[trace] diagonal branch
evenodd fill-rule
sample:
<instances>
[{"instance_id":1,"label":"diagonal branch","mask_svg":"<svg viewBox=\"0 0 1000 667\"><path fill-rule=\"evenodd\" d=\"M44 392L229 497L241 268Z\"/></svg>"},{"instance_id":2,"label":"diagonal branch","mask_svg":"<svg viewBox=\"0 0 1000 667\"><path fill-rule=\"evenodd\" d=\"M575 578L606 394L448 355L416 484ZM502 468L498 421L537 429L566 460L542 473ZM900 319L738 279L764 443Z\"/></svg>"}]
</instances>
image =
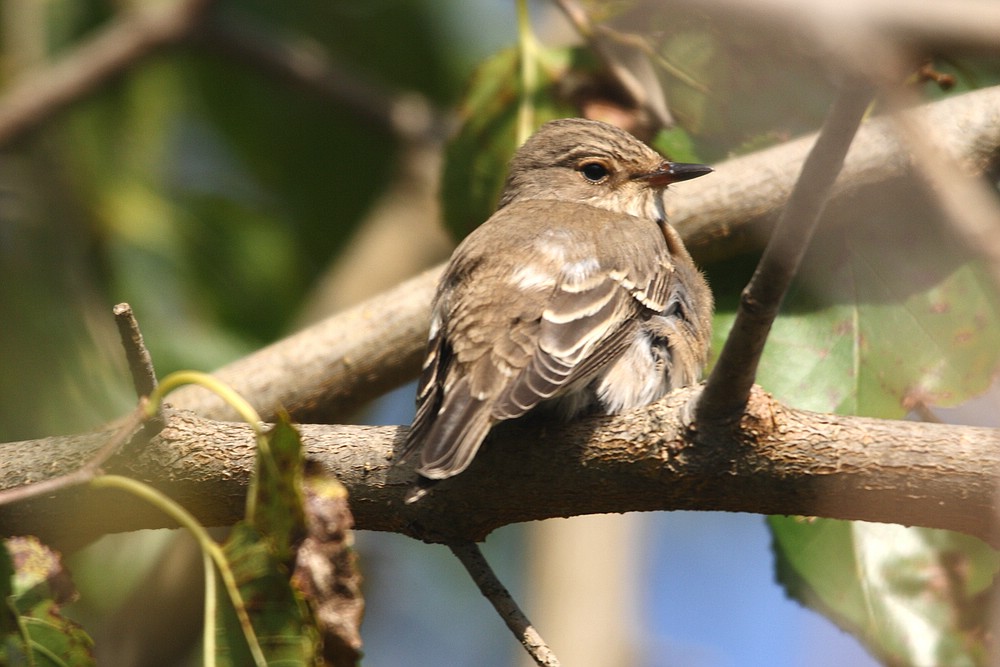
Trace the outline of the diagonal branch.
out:
<instances>
[{"instance_id":1,"label":"diagonal branch","mask_svg":"<svg viewBox=\"0 0 1000 667\"><path fill-rule=\"evenodd\" d=\"M542 667L559 667L560 662L533 626L507 590L496 576L477 544L473 542L464 542L448 545L452 552L465 568L481 592L489 601L534 661Z\"/></svg>"},{"instance_id":2,"label":"diagonal branch","mask_svg":"<svg viewBox=\"0 0 1000 667\"><path fill-rule=\"evenodd\" d=\"M390 531L437 542L479 541L496 528L515 522L597 513L686 509L805 515L917 525L961 531L1000 545L992 524L996 479L1000 478L1000 430L821 414L787 408L755 388L740 430L692 434L680 417L699 389L694 386L674 393L652 406L612 418L595 418L552 429L542 422L501 425L466 473L442 483L423 502L408 506L402 501L415 473L409 465L392 466L393 453L401 447L406 428L396 427L301 425L306 449L347 487L357 528ZM134 456L118 458L119 471L154 485L179 501L207 525L230 525L241 517L254 459L254 435L250 426L167 412L165 428ZM165 526L165 518L116 495L73 489L0 509L0 533L34 534L60 545L112 532ZM0 490L74 470L110 436L97 434L0 444Z\"/></svg>"},{"instance_id":3,"label":"diagonal branch","mask_svg":"<svg viewBox=\"0 0 1000 667\"><path fill-rule=\"evenodd\" d=\"M123 12L95 36L61 56L56 62L27 73L12 84L0 100L0 147L7 145L42 125L65 107L93 92L143 59L164 47L179 42L190 34L214 4L216 0L179 0L171 3L156 3L152 6Z\"/></svg>"},{"instance_id":4,"label":"diagonal branch","mask_svg":"<svg viewBox=\"0 0 1000 667\"><path fill-rule=\"evenodd\" d=\"M872 98L872 90L866 86L847 84L835 102L802 168L801 174L753 276L742 293L734 324L700 398L697 409L699 424L726 424L738 419L743 412L756 376L757 367L773 322L811 240L852 141Z\"/></svg>"}]
</instances>

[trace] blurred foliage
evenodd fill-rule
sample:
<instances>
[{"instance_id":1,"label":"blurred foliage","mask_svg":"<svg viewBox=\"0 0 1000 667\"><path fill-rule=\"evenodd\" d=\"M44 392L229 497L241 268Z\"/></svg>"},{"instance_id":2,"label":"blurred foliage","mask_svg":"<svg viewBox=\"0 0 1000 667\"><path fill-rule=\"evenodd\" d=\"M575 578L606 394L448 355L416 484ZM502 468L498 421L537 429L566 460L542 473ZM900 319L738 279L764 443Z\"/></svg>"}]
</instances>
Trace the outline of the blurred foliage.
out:
<instances>
[{"instance_id":1,"label":"blurred foliage","mask_svg":"<svg viewBox=\"0 0 1000 667\"><path fill-rule=\"evenodd\" d=\"M477 69L460 107L461 123L458 133L447 145L441 188L445 224L456 238L462 238L488 218L495 209L506 178L506 165L516 148L518 109L524 91L519 76L521 60L517 49L507 49L489 58ZM537 89L531 93L535 128L550 120L575 114L559 85L571 72L575 49L549 49L541 51L536 64L539 78Z\"/></svg>"},{"instance_id":2,"label":"blurred foliage","mask_svg":"<svg viewBox=\"0 0 1000 667\"><path fill-rule=\"evenodd\" d=\"M167 51L138 65L0 155L0 346L5 376L0 381L0 437L5 440L77 430L104 421L132 402L109 311L117 300L132 302L161 375L180 367L213 368L284 333L311 285L342 248L388 180L399 145L386 127L211 50L190 46ZM913 182L894 190L860 194L846 210L831 210L768 342L758 381L769 391L799 408L898 418L915 402L952 406L984 391L1000 369L1000 299L979 265L951 238ZM448 14L462 4L400 0L354 3L313 0L284 3L224 1L222 14L248 22L265 34L324 52L375 90L416 91L443 108L458 107L460 125L447 150L441 190L447 225L459 237L490 215L505 175L521 92L517 51L510 49L481 60L469 85L470 45L500 31L514 39L514 26L461 25L468 38L461 49L449 40ZM924 664L915 649L926 646L941 663L974 664L982 655L980 600L991 585L996 555L975 541L932 531L789 519L772 519L779 571L788 592L859 635L875 655L904 664ZM676 160L712 162L792 138L820 126L835 91L835 75L807 43L682 11L665 12L647 3L590 4L617 32L643 35L678 126L661 130L653 145ZM601 61L582 46L544 48L539 57L540 86L531 92L538 125L549 118L580 113L583 82L601 77ZM24 35L38 35L40 52L63 54L107 23L116 5L98 0L49 0L42 25L25 26ZM757 259L748 255L707 267L718 304L716 346L729 330L739 292ZM956 91L998 83L1000 67L994 60L941 59L934 65L956 77ZM18 74L7 40L18 25L2 33L4 82ZM960 588L934 591L929 576L947 577ZM258 566L260 554L249 549L246 562ZM929 99L945 94L929 87Z\"/></svg>"},{"instance_id":3,"label":"blurred foliage","mask_svg":"<svg viewBox=\"0 0 1000 667\"><path fill-rule=\"evenodd\" d=\"M0 663L7 665L32 665L38 667L86 666L95 664L93 653L93 642L78 624L63 615L61 607L72 599L75 592L59 555L32 537L7 538L0 547L0 593L5 604L0 608Z\"/></svg>"}]
</instances>

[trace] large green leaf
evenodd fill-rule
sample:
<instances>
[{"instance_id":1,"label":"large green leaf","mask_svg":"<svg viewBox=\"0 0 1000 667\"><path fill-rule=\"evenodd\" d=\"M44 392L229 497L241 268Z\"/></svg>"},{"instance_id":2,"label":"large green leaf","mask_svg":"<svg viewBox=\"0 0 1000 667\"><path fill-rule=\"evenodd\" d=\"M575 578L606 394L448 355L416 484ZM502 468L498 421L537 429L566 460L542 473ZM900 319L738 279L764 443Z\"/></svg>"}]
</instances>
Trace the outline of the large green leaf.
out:
<instances>
[{"instance_id":1,"label":"large green leaf","mask_svg":"<svg viewBox=\"0 0 1000 667\"><path fill-rule=\"evenodd\" d=\"M256 636L268 664L295 665L317 665L317 648L319 639L304 599L291 585L287 568L276 556L268 539L248 524L242 522L234 527L224 547L226 556L237 580L240 592ZM254 664L249 651L246 638L224 589L218 587L217 659L219 665L237 667Z\"/></svg>"},{"instance_id":2,"label":"large green leaf","mask_svg":"<svg viewBox=\"0 0 1000 667\"><path fill-rule=\"evenodd\" d=\"M916 400L929 405L953 405L985 392L1000 366L1000 299L985 269L926 211L933 210L914 192L908 192L909 204L893 198L903 191L884 192L887 211L854 207L851 212L859 218L850 224L835 216L815 240L803 264L802 271L771 331L757 381L780 399L798 408L890 418L901 418ZM713 271L715 292L720 297L715 336L718 345L731 327L738 286L747 274L727 264L728 276Z\"/></svg>"},{"instance_id":3,"label":"large green leaf","mask_svg":"<svg viewBox=\"0 0 1000 667\"><path fill-rule=\"evenodd\" d=\"M302 445L298 432L282 414L277 423L265 436L266 447L258 447L256 469L247 501L248 506L247 519L237 524L224 545L225 554L236 579L247 615L269 664L306 665L315 664L318 659L319 636L305 598L290 582L296 548L305 534ZM228 665L252 664L246 637L224 589L220 587L219 622L217 636L220 664Z\"/></svg>"},{"instance_id":4,"label":"large green leaf","mask_svg":"<svg viewBox=\"0 0 1000 667\"><path fill-rule=\"evenodd\" d=\"M824 521L815 522L787 517L771 517L778 579L791 597L827 615L842 627L856 635L884 664L895 665L970 667L984 664L992 583L1000 563L997 553L976 539L950 532L860 522Z\"/></svg>"}]
</instances>

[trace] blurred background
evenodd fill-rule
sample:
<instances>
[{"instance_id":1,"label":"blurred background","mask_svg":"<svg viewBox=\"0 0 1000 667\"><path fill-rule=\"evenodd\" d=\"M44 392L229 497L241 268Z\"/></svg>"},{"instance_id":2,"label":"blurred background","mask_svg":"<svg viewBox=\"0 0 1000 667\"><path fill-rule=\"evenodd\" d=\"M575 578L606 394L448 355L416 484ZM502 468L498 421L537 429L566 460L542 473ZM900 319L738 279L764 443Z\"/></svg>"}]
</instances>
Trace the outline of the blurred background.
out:
<instances>
[{"instance_id":1,"label":"blurred background","mask_svg":"<svg viewBox=\"0 0 1000 667\"><path fill-rule=\"evenodd\" d=\"M454 172L477 173L461 159L467 150L489 152L488 178L502 178L503 151L468 129L487 105L469 96L495 82L494 101L517 97L501 53L519 41L515 0L428 0L183 2L178 0L0 0L0 438L7 441L86 430L125 412L135 403L111 314L113 304L127 300L136 312L159 375L186 368L212 370L445 260L459 235L488 214L495 184L478 193ZM858 641L825 618L791 600L776 582L771 538L764 516L674 512L555 520L500 529L484 545L487 556L565 665L708 666L876 665ZM699 15L683 7L626 3L581 3L591 19L642 32L654 46L653 71L676 126L647 136L674 159L714 163L818 129L835 92L836 74L807 41ZM395 535L357 531L367 604L363 633L366 665L527 665L520 648L448 550ZM93 633L109 664L155 664L139 647L123 647L126 621L174 634L200 609L196 581L189 596L178 594L186 577L163 568L162 550L178 549L170 530L106 537L70 558L82 598L72 611ZM137 11L197 15L208 6L213 22L183 32L183 38L131 42L112 31ZM549 75L575 92L539 106L544 114L617 113L648 130L657 118L621 112L615 95L592 94L553 64ZM532 27L555 63L578 58L579 32L555 3L529 2ZM739 290L751 270L759 244L707 267L720 307L719 341ZM414 387L407 385L355 416L357 423L406 424L412 418ZM963 90L997 83L1000 66L983 57L937 64ZM31 106L48 92L30 77L54 62L84 83L71 99ZM196 664L194 648L181 644L159 654L160 664ZM955 418L972 421L1000 413L995 395ZM134 615L136 588L166 578L141 615ZM974 388L961 395L983 394L996 362L991 356ZM99 69L117 56L130 59L129 67ZM165 600L174 596L194 599L194 611ZM99 37L101 48L83 48Z\"/></svg>"}]
</instances>

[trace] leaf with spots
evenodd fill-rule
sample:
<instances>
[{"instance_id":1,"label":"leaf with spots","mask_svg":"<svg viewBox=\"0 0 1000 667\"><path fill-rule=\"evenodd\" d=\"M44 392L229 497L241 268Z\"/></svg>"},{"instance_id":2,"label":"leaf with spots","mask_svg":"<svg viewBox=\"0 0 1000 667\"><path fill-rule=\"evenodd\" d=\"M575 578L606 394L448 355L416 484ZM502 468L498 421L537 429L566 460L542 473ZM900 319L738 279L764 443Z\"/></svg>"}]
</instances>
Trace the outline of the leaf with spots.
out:
<instances>
[{"instance_id":1,"label":"leaf with spots","mask_svg":"<svg viewBox=\"0 0 1000 667\"><path fill-rule=\"evenodd\" d=\"M927 211L930 205L909 192L907 202L896 197L903 192L882 192L891 211L853 208L857 222L845 221L835 215L817 237L805 259L801 275L788 296L768 340L757 381L779 399L799 408L898 419L919 403L930 406L952 406L986 392L1000 368L1000 300L986 270ZM733 285L712 281L720 302L715 335L719 344L731 327L740 276Z\"/></svg>"},{"instance_id":2,"label":"leaf with spots","mask_svg":"<svg viewBox=\"0 0 1000 667\"><path fill-rule=\"evenodd\" d=\"M825 520L814 521L785 517L771 517L778 580L792 598L821 612L856 637L885 665L983 665L987 655L985 644L993 579L1000 564L997 553L976 539L955 533L885 524Z\"/></svg>"}]
</instances>

